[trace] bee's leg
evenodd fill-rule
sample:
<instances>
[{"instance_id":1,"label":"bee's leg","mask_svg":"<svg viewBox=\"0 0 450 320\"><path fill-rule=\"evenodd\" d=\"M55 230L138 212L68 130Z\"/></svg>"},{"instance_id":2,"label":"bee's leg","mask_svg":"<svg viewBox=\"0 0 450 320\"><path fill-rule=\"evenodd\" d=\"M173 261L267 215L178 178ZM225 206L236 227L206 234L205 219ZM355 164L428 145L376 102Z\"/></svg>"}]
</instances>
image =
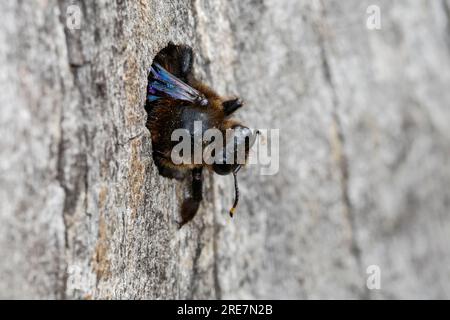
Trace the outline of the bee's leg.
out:
<instances>
[{"instance_id":1,"label":"bee's leg","mask_svg":"<svg viewBox=\"0 0 450 320\"><path fill-rule=\"evenodd\" d=\"M203 186L203 182L202 167L198 168L194 168L192 171L192 194L190 198L185 199L182 205L181 212L182 221L178 223L180 228L189 221L193 219L198 210L200 204L203 198L202 192Z\"/></svg>"},{"instance_id":2,"label":"bee's leg","mask_svg":"<svg viewBox=\"0 0 450 320\"><path fill-rule=\"evenodd\" d=\"M240 99L236 98L237 99L228 100L223 102L222 104L225 115L228 116L235 112L235 111L243 106L243 102Z\"/></svg>"},{"instance_id":3,"label":"bee's leg","mask_svg":"<svg viewBox=\"0 0 450 320\"><path fill-rule=\"evenodd\" d=\"M161 175L167 178L179 180L183 180L185 177L185 171L183 170L177 169L173 167L168 160L161 156L158 152L154 152L153 154L153 158L158 169L160 175Z\"/></svg>"}]
</instances>

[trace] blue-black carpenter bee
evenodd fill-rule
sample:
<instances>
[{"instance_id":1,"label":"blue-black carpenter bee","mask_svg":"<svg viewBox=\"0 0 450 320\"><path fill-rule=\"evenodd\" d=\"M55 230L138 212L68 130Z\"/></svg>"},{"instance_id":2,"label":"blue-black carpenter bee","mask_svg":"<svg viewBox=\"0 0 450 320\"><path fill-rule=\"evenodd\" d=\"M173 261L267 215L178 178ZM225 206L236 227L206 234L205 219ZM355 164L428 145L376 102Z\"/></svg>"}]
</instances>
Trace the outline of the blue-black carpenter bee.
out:
<instances>
[{"instance_id":1,"label":"blue-black carpenter bee","mask_svg":"<svg viewBox=\"0 0 450 320\"><path fill-rule=\"evenodd\" d=\"M236 175L242 164L235 161L238 148L245 151L245 164L250 149L254 143L258 132L254 131L230 118L233 113L244 105L239 98L224 99L206 85L195 79L192 68L194 56L192 48L184 45L175 45L171 43L155 57L149 73L147 102L145 107L148 114L147 126L151 133L153 149L153 158L160 174L165 177L182 180L189 171L192 176L192 187L191 196L185 199L182 205L180 227L192 219L195 215L203 198L202 194L203 168L211 170L220 175L233 174L235 183L235 201L229 213L232 217L238 202L239 193ZM202 133L211 128L219 129L223 137L227 137L226 132L232 132L232 144L224 140L224 149L216 154L213 162L189 163L175 164L171 156L173 148L178 142L171 139L172 132L177 129L187 129L190 135L194 136L194 121L202 121Z\"/></svg>"}]
</instances>

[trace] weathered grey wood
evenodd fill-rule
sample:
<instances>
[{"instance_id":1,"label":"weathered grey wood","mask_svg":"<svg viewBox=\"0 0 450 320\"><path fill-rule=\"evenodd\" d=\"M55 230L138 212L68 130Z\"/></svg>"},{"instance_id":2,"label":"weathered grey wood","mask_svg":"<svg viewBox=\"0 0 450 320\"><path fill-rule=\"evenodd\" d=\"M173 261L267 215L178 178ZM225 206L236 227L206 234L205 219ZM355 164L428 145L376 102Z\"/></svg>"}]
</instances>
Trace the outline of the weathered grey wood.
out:
<instances>
[{"instance_id":1,"label":"weathered grey wood","mask_svg":"<svg viewBox=\"0 0 450 320\"><path fill-rule=\"evenodd\" d=\"M450 298L450 194L450 105L450 3L446 1L405 0L401 1L174 1L3 1L0 5L0 103L2 107L0 134L0 298L8 298L384 298ZM151 156L151 146L144 108L147 70L155 54L170 41L192 45L198 54L195 67L199 77L224 94L238 94L248 103L238 116L255 128L280 128L280 171L274 176L260 176L252 166L241 176L242 202L232 222L226 213L232 201L232 178L206 175L205 200L195 221L178 231L175 222L187 185L159 177ZM83 11L80 30L66 29L67 7L74 3ZM377 264L381 269L381 290L366 289L366 267ZM367 7L374 4L381 8L382 30L366 29Z\"/></svg>"}]
</instances>

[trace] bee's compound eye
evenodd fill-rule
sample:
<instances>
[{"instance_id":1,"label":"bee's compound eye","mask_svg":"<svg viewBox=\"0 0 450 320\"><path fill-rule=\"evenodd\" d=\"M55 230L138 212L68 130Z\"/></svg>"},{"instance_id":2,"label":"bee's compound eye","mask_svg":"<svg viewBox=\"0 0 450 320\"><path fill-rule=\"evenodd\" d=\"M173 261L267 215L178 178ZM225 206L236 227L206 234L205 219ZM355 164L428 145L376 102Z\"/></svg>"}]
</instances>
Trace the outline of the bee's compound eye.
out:
<instances>
[{"instance_id":1,"label":"bee's compound eye","mask_svg":"<svg viewBox=\"0 0 450 320\"><path fill-rule=\"evenodd\" d=\"M247 127L241 125L237 125L232 128L236 132L236 136L241 137L250 137L252 135L252 131Z\"/></svg>"},{"instance_id":2,"label":"bee's compound eye","mask_svg":"<svg viewBox=\"0 0 450 320\"><path fill-rule=\"evenodd\" d=\"M247 154L252 146L253 146L256 140L257 135L259 134L259 130L252 130L247 127L240 125L236 125L231 129L235 130L235 142L237 146L244 146L245 148L245 153Z\"/></svg>"}]
</instances>

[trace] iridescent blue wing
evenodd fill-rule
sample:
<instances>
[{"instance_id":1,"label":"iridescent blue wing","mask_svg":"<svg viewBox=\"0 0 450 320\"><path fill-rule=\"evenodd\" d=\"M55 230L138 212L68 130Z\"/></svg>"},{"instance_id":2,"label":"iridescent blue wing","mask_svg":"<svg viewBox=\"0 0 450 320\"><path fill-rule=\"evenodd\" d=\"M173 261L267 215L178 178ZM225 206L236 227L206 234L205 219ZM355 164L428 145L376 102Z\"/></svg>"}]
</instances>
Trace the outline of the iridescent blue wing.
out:
<instances>
[{"instance_id":1,"label":"iridescent blue wing","mask_svg":"<svg viewBox=\"0 0 450 320\"><path fill-rule=\"evenodd\" d=\"M182 81L166 70L160 65L158 63L154 63L150 69L150 78L148 88L148 94L147 98L149 102L155 101L161 98L165 98L169 97L175 100L181 100L200 104L206 106L208 102L204 95L197 90Z\"/></svg>"}]
</instances>

